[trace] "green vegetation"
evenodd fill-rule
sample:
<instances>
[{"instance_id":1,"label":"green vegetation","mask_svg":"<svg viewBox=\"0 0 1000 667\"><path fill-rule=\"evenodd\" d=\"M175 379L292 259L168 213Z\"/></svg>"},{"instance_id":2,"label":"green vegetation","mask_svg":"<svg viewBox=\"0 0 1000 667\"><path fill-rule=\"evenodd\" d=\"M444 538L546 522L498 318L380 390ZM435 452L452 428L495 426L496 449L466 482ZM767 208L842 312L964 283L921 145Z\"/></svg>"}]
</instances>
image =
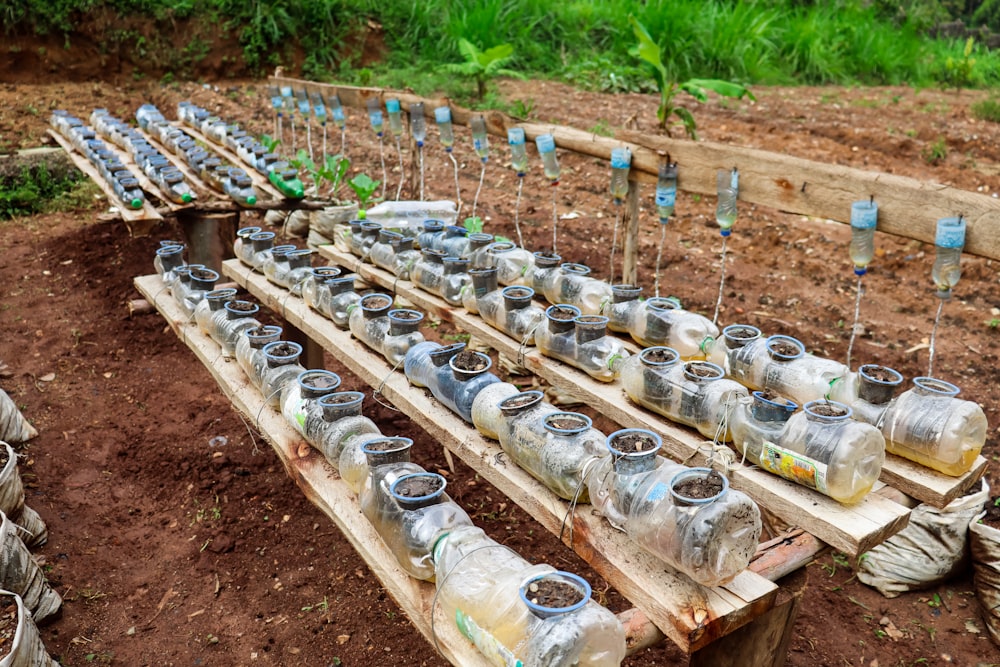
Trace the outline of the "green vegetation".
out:
<instances>
[{"instance_id":1,"label":"green vegetation","mask_svg":"<svg viewBox=\"0 0 1000 667\"><path fill-rule=\"evenodd\" d=\"M42 165L23 169L18 175L0 180L0 221L17 216L27 216L42 212L76 210L91 205L98 188L74 169L63 173L57 173Z\"/></svg>"},{"instance_id":2,"label":"green vegetation","mask_svg":"<svg viewBox=\"0 0 1000 667\"><path fill-rule=\"evenodd\" d=\"M1000 99L994 97L989 99L983 100L972 104L970 108L972 115L977 119L1000 123Z\"/></svg>"},{"instance_id":3,"label":"green vegetation","mask_svg":"<svg viewBox=\"0 0 1000 667\"><path fill-rule=\"evenodd\" d=\"M447 72L469 77L475 80L477 87L477 100L485 99L488 82L497 76L522 76L517 72L503 67L510 62L514 55L514 48L509 44L504 44L481 50L464 38L459 38L458 43L459 51L465 59L464 63L452 63L446 64L441 68Z\"/></svg>"}]
</instances>

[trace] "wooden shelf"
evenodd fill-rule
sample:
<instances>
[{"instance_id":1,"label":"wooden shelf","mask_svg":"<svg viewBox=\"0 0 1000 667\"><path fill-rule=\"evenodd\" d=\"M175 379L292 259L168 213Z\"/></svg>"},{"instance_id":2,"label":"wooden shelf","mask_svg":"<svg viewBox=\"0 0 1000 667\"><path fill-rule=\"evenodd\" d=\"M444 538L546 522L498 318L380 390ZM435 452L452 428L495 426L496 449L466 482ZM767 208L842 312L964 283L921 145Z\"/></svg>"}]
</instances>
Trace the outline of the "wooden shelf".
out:
<instances>
[{"instance_id":1,"label":"wooden shelf","mask_svg":"<svg viewBox=\"0 0 1000 667\"><path fill-rule=\"evenodd\" d=\"M380 393L463 461L516 502L557 537L570 506L521 469L503 459L500 445L481 436L474 428L436 402L427 391L411 386L401 372L392 373L384 359L316 312L310 310L303 300L272 284L235 259L223 263L223 273L331 353L352 372L372 386L383 386ZM613 529L604 519L594 516L588 509L572 514L573 541L567 533L562 540L576 551L682 649L691 653L758 617L772 607L777 589L773 583L748 570L740 574L729 585L717 588L702 587L639 549L622 533Z\"/></svg>"},{"instance_id":2,"label":"wooden shelf","mask_svg":"<svg viewBox=\"0 0 1000 667\"><path fill-rule=\"evenodd\" d=\"M319 253L334 263L356 272L365 281L396 293L420 308L463 329L499 352L517 361L565 392L596 409L621 426L647 428L664 436L664 454L688 464L705 464L705 440L700 435L630 403L618 383L602 383L573 368L545 357L533 348L523 348L513 339L460 308L452 307L441 299L416 288L410 282L398 280L391 274L371 265L359 262L357 257L340 252L332 246L320 246ZM904 527L908 521L909 509L874 493L856 505L844 506L827 497L751 466L735 464L728 473L733 486L745 492L761 505L793 525L801 527L836 549L853 556L860 555Z\"/></svg>"},{"instance_id":3,"label":"wooden shelf","mask_svg":"<svg viewBox=\"0 0 1000 667\"><path fill-rule=\"evenodd\" d=\"M135 278L135 285L148 301L155 306L177 335L195 354L215 379L221 389L248 421L254 424L275 450L290 476L314 504L330 517L358 552L417 629L433 644L435 632L441 652L452 664L473 667L487 667L491 664L459 632L453 622L439 614L432 633L431 624L435 586L414 579L404 572L372 526L361 512L356 498L334 469L286 423L279 412L267 407L258 391L251 385L237 363L223 358L219 346L185 318L157 274Z\"/></svg>"},{"instance_id":4,"label":"wooden shelf","mask_svg":"<svg viewBox=\"0 0 1000 667\"><path fill-rule=\"evenodd\" d=\"M246 163L234 152L228 148L212 141L198 131L179 121L171 121L171 125L186 132L193 138L201 142L207 147L226 158L234 166L239 166L244 169L262 195L266 194L272 198L280 200L285 199L284 195L269 182L268 178L259 173L256 168Z\"/></svg>"}]
</instances>

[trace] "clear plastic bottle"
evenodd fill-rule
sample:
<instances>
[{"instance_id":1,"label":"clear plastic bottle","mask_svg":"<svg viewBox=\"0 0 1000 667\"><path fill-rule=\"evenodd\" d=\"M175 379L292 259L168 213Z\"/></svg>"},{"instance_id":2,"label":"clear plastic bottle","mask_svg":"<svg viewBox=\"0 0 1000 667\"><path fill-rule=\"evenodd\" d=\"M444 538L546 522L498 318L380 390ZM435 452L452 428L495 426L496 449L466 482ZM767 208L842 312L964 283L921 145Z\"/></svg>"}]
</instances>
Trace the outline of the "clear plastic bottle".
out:
<instances>
[{"instance_id":1,"label":"clear plastic bottle","mask_svg":"<svg viewBox=\"0 0 1000 667\"><path fill-rule=\"evenodd\" d=\"M440 220L434 219L426 219L421 226L421 230L417 235L417 244L421 250L426 249L434 249L438 242L438 238L443 236L445 224Z\"/></svg>"},{"instance_id":2,"label":"clear plastic bottle","mask_svg":"<svg viewBox=\"0 0 1000 667\"><path fill-rule=\"evenodd\" d=\"M443 266L443 272L438 293L450 306L462 306L462 294L472 283L468 272L469 260L452 256L442 258Z\"/></svg>"},{"instance_id":3,"label":"clear plastic bottle","mask_svg":"<svg viewBox=\"0 0 1000 667\"><path fill-rule=\"evenodd\" d=\"M295 91L295 95L297 108L305 123L309 121L310 108L309 99L307 91L303 88Z\"/></svg>"},{"instance_id":4,"label":"clear plastic bottle","mask_svg":"<svg viewBox=\"0 0 1000 667\"><path fill-rule=\"evenodd\" d=\"M552 185L558 184L561 175L559 163L556 154L554 137L550 134L543 134L535 138L536 145L543 163L543 168L545 176L549 179Z\"/></svg>"},{"instance_id":5,"label":"clear plastic bottle","mask_svg":"<svg viewBox=\"0 0 1000 667\"><path fill-rule=\"evenodd\" d=\"M416 579L432 581L435 575L433 549L438 540L458 527L472 527L471 517L445 493L446 479L437 473L417 472L394 477L394 481L388 484L388 476L363 499L362 510L405 571Z\"/></svg>"},{"instance_id":6,"label":"clear plastic bottle","mask_svg":"<svg viewBox=\"0 0 1000 667\"><path fill-rule=\"evenodd\" d=\"M519 177L524 177L528 170L528 160L525 145L525 134L522 128L513 127L507 130L508 143L511 151L511 165Z\"/></svg>"},{"instance_id":7,"label":"clear plastic bottle","mask_svg":"<svg viewBox=\"0 0 1000 667\"><path fill-rule=\"evenodd\" d=\"M610 192L616 204L620 204L628 193L629 187L628 180L631 162L631 151L626 147L620 147L611 149L611 171Z\"/></svg>"},{"instance_id":8,"label":"clear plastic bottle","mask_svg":"<svg viewBox=\"0 0 1000 667\"><path fill-rule=\"evenodd\" d=\"M852 203L850 222L851 228L850 257L854 265L854 273L859 276L864 275L867 271L867 267L874 257L874 234L876 230L878 213L878 205L871 199L867 201L856 201Z\"/></svg>"},{"instance_id":9,"label":"clear plastic bottle","mask_svg":"<svg viewBox=\"0 0 1000 667\"><path fill-rule=\"evenodd\" d=\"M474 150L484 164L489 159L489 146L487 129L485 120L483 116L479 115L472 118L470 121Z\"/></svg>"},{"instance_id":10,"label":"clear plastic bottle","mask_svg":"<svg viewBox=\"0 0 1000 667\"><path fill-rule=\"evenodd\" d=\"M495 440L498 439L498 432L503 416L498 406L500 402L511 396L521 393L520 389L511 383L501 382L489 385L480 392L473 403L472 412L472 421L477 430L484 436Z\"/></svg>"},{"instance_id":11,"label":"clear plastic bottle","mask_svg":"<svg viewBox=\"0 0 1000 667\"><path fill-rule=\"evenodd\" d=\"M405 357L404 372L408 380L416 386L428 388L437 400L470 424L472 420L472 408L475 398L483 388L500 381L490 370L493 364L490 358L483 353L467 351L462 343L447 346L425 341L409 349Z\"/></svg>"},{"instance_id":12,"label":"clear plastic bottle","mask_svg":"<svg viewBox=\"0 0 1000 667\"><path fill-rule=\"evenodd\" d=\"M716 218L722 236L729 236L737 216L738 182L738 172L735 168L731 170L717 170L717 190L718 198L716 214Z\"/></svg>"},{"instance_id":13,"label":"clear plastic bottle","mask_svg":"<svg viewBox=\"0 0 1000 667\"><path fill-rule=\"evenodd\" d=\"M935 240L936 257L932 272L932 277L937 288L939 298L949 298L952 290L959 281L961 274L961 256L965 241L966 221L960 216L956 218L942 218L937 221Z\"/></svg>"},{"instance_id":14,"label":"clear plastic bottle","mask_svg":"<svg viewBox=\"0 0 1000 667\"><path fill-rule=\"evenodd\" d=\"M857 397L849 404L853 412L852 418L881 428L887 411L894 403L893 398L896 391L902 384L904 379L902 374L894 369L876 364L866 364L859 367L857 375L858 381Z\"/></svg>"},{"instance_id":15,"label":"clear plastic bottle","mask_svg":"<svg viewBox=\"0 0 1000 667\"><path fill-rule=\"evenodd\" d=\"M439 130L441 143L447 152L452 152L454 144L454 138L450 108L445 106L435 108L434 112L435 120Z\"/></svg>"},{"instance_id":16,"label":"clear plastic bottle","mask_svg":"<svg viewBox=\"0 0 1000 667\"><path fill-rule=\"evenodd\" d=\"M289 269L289 265L288 254L296 250L296 246L289 244L282 244L284 245L273 246L260 268L261 271L269 281L282 287L285 276Z\"/></svg>"},{"instance_id":17,"label":"clear plastic bottle","mask_svg":"<svg viewBox=\"0 0 1000 667\"><path fill-rule=\"evenodd\" d=\"M257 194L252 181L248 175L243 169L233 167L228 169L228 178L223 183L224 192L239 205L248 208L253 207L257 202Z\"/></svg>"},{"instance_id":18,"label":"clear plastic bottle","mask_svg":"<svg viewBox=\"0 0 1000 667\"><path fill-rule=\"evenodd\" d=\"M746 568L756 550L762 526L759 509L753 501L741 492L730 489L727 478L707 468L688 468L656 455L663 443L659 435L640 429L624 429L608 436L607 446L613 456L602 459L588 478L591 501L598 513L606 517L611 525L623 531L642 548L705 586L718 586L727 583ZM710 489L720 489L717 494L704 498L691 498L684 494L685 481L705 480Z\"/></svg>"},{"instance_id":19,"label":"clear plastic bottle","mask_svg":"<svg viewBox=\"0 0 1000 667\"><path fill-rule=\"evenodd\" d=\"M728 353L728 373L730 377L752 390L770 390L780 396L787 397L800 404L826 398L850 403L856 390L855 375L842 363L805 353L805 346L796 339L788 336L776 335L765 339L761 338L755 339Z\"/></svg>"},{"instance_id":20,"label":"clear plastic bottle","mask_svg":"<svg viewBox=\"0 0 1000 667\"><path fill-rule=\"evenodd\" d=\"M279 91L283 101L283 105L289 115L292 115L295 105L293 88L289 85L279 85ZM185 116L181 116L179 109L179 116L181 120L185 120Z\"/></svg>"},{"instance_id":21,"label":"clear plastic bottle","mask_svg":"<svg viewBox=\"0 0 1000 667\"><path fill-rule=\"evenodd\" d=\"M531 272L531 279L530 286L534 289L536 293L544 295L544 288L549 276L554 272L559 271L563 259L557 254L538 251L533 254L533 260L534 268Z\"/></svg>"},{"instance_id":22,"label":"clear plastic bottle","mask_svg":"<svg viewBox=\"0 0 1000 667\"><path fill-rule=\"evenodd\" d=\"M266 344L262 349L266 366L261 375L262 379L260 389L266 403L273 409L280 409L282 394L296 379L305 370L298 362L303 349L300 344L288 341L278 341Z\"/></svg>"},{"instance_id":23,"label":"clear plastic bottle","mask_svg":"<svg viewBox=\"0 0 1000 667\"><path fill-rule=\"evenodd\" d=\"M357 307L361 297L355 290L355 275L348 275L326 280L326 286L329 292L328 309L322 312L326 317L333 321L335 325L342 329L348 329L351 312Z\"/></svg>"},{"instance_id":24,"label":"clear plastic bottle","mask_svg":"<svg viewBox=\"0 0 1000 667\"><path fill-rule=\"evenodd\" d=\"M561 498L585 503L589 501L585 480L590 469L601 458L608 455L603 445L604 434L593 428L590 418L580 413L556 411L554 407L542 401L540 396L532 395L530 400L535 402L525 405L524 396L519 395L502 401L499 407L504 416L498 434L499 443L511 460L534 477Z\"/></svg>"},{"instance_id":25,"label":"clear plastic bottle","mask_svg":"<svg viewBox=\"0 0 1000 667\"><path fill-rule=\"evenodd\" d=\"M384 131L384 122L379 100L376 98L370 98L366 103L367 110L371 126L377 137L382 138Z\"/></svg>"},{"instance_id":26,"label":"clear plastic bottle","mask_svg":"<svg viewBox=\"0 0 1000 667\"><path fill-rule=\"evenodd\" d=\"M270 231L263 231L251 235L250 240L253 251L249 259L248 265L255 270L262 270L263 265L271 258L274 246L275 233Z\"/></svg>"},{"instance_id":27,"label":"clear plastic bottle","mask_svg":"<svg viewBox=\"0 0 1000 667\"><path fill-rule=\"evenodd\" d=\"M345 448L352 442L359 442L383 436L376 424L362 414L363 393L355 391L329 393L317 399L317 404L320 408L320 420L312 419L313 413L308 416L304 424L304 435L308 442L320 452L334 468L339 470L341 457Z\"/></svg>"},{"instance_id":28,"label":"clear plastic bottle","mask_svg":"<svg viewBox=\"0 0 1000 667\"><path fill-rule=\"evenodd\" d=\"M583 315L596 315L600 313L604 304L612 300L612 288L607 282L589 277L590 269L583 264L563 263L558 270L549 273L543 283L543 294L550 304L568 304L578 307Z\"/></svg>"},{"instance_id":29,"label":"clear plastic bottle","mask_svg":"<svg viewBox=\"0 0 1000 667\"><path fill-rule=\"evenodd\" d=\"M421 252L421 258L416 261L411 271L410 279L414 284L428 292L435 294L439 293L444 271L444 252L425 247Z\"/></svg>"},{"instance_id":30,"label":"clear plastic bottle","mask_svg":"<svg viewBox=\"0 0 1000 667\"><path fill-rule=\"evenodd\" d=\"M225 317L225 311L224 306L227 301L235 299L237 291L235 288L223 288L208 292L195 308L194 319L202 333L207 335L217 342L218 326Z\"/></svg>"},{"instance_id":31,"label":"clear plastic bottle","mask_svg":"<svg viewBox=\"0 0 1000 667\"><path fill-rule=\"evenodd\" d=\"M379 230L377 238L370 251L369 256L370 261L376 266L391 272L394 264L394 250L391 244L392 239L397 238L402 238L402 234L383 228Z\"/></svg>"},{"instance_id":32,"label":"clear plastic bottle","mask_svg":"<svg viewBox=\"0 0 1000 667\"><path fill-rule=\"evenodd\" d=\"M761 338L761 330L751 325L738 323L725 327L722 331L722 335L714 340L709 349L708 360L722 367L726 372L727 376L734 376L730 369L729 356L732 351Z\"/></svg>"},{"instance_id":33,"label":"clear plastic bottle","mask_svg":"<svg viewBox=\"0 0 1000 667\"><path fill-rule=\"evenodd\" d=\"M674 348L684 360L695 359L705 359L719 333L717 326L706 317L683 309L675 298L665 297L654 297L641 302L632 312L632 322L629 328L629 333L636 342L645 347L664 345Z\"/></svg>"},{"instance_id":34,"label":"clear plastic bottle","mask_svg":"<svg viewBox=\"0 0 1000 667\"><path fill-rule=\"evenodd\" d=\"M497 241L487 246L488 265L496 267L498 271L497 278L500 284L507 285L519 285L532 286L534 277L535 259L536 255L508 241Z\"/></svg>"},{"instance_id":35,"label":"clear plastic bottle","mask_svg":"<svg viewBox=\"0 0 1000 667\"><path fill-rule=\"evenodd\" d=\"M413 267L421 255L420 251L413 249L413 243L414 239L411 237L405 237L401 236L391 238L390 243L393 253L393 260L392 265L389 270L401 280L410 280L410 274Z\"/></svg>"},{"instance_id":36,"label":"clear plastic bottle","mask_svg":"<svg viewBox=\"0 0 1000 667\"><path fill-rule=\"evenodd\" d=\"M310 100L312 104L313 113L320 125L325 127L327 120L327 111L322 96L319 92L312 92L310 95Z\"/></svg>"},{"instance_id":37,"label":"clear plastic bottle","mask_svg":"<svg viewBox=\"0 0 1000 667\"><path fill-rule=\"evenodd\" d=\"M401 137L403 133L403 129L401 109L399 100L395 98L390 98L385 101L387 114L389 118L389 123L390 131L397 139Z\"/></svg>"},{"instance_id":38,"label":"clear plastic bottle","mask_svg":"<svg viewBox=\"0 0 1000 667\"><path fill-rule=\"evenodd\" d=\"M122 203L128 208L135 210L141 209L145 201L145 196L140 187L138 180L130 175L122 177L117 177L112 183L115 194Z\"/></svg>"},{"instance_id":39,"label":"clear plastic bottle","mask_svg":"<svg viewBox=\"0 0 1000 667\"><path fill-rule=\"evenodd\" d=\"M536 331L545 324L545 311L534 303L534 291L529 287L518 285L504 287L500 292L501 299L496 309L490 312L483 310L481 315L485 321L495 328L506 333L524 345L529 346L534 345Z\"/></svg>"},{"instance_id":40,"label":"clear plastic bottle","mask_svg":"<svg viewBox=\"0 0 1000 667\"><path fill-rule=\"evenodd\" d=\"M182 281L173 283L172 290L175 299L188 321L193 321L195 309L206 293L212 291L220 275L216 272L199 265L187 265L187 271L181 271L186 267L181 267L177 271Z\"/></svg>"},{"instance_id":41,"label":"clear plastic bottle","mask_svg":"<svg viewBox=\"0 0 1000 667\"><path fill-rule=\"evenodd\" d=\"M678 171L678 164L667 162L660 165L655 193L655 203L660 223L666 225L670 217L674 215L677 189Z\"/></svg>"},{"instance_id":42,"label":"clear plastic bottle","mask_svg":"<svg viewBox=\"0 0 1000 667\"><path fill-rule=\"evenodd\" d=\"M245 264L249 264L253 251L252 243L250 239L251 236L262 231L261 227L255 226L239 228L236 233L236 238L233 244L233 252L235 257Z\"/></svg>"},{"instance_id":43,"label":"clear plastic bottle","mask_svg":"<svg viewBox=\"0 0 1000 667\"><path fill-rule=\"evenodd\" d=\"M341 455L340 471L342 477L357 495L364 511L365 503L370 501L372 491L384 482L388 486L399 477L407 474L425 472L422 467L410 461L410 450L413 442L410 438L397 436L368 439L360 443L349 441Z\"/></svg>"},{"instance_id":44,"label":"clear plastic bottle","mask_svg":"<svg viewBox=\"0 0 1000 667\"><path fill-rule=\"evenodd\" d=\"M722 368L709 362L695 360L680 364L678 352L668 347L650 347L625 361L622 370L622 383L626 393L633 401L676 422L693 427L706 437L719 442L726 442L731 438L728 426L732 414L741 400L748 396L747 389L735 381L726 379Z\"/></svg>"},{"instance_id":45,"label":"clear plastic bottle","mask_svg":"<svg viewBox=\"0 0 1000 667\"><path fill-rule=\"evenodd\" d=\"M619 339L606 335L607 317L591 315L579 315L579 309L564 304L549 307L546 313L548 325L539 326L535 334L535 344L542 354L565 362L583 371L599 381L613 382L618 376L623 363L630 354ZM561 319L571 315L575 311L576 317L571 320Z\"/></svg>"},{"instance_id":46,"label":"clear plastic bottle","mask_svg":"<svg viewBox=\"0 0 1000 667\"><path fill-rule=\"evenodd\" d=\"M590 599L589 586L574 576L561 572L546 564L531 565L511 550L487 537L481 529L469 526L457 528L439 540L433 551L439 602L446 618L453 619L459 629L493 665L504 666L587 667L617 667L625 658L625 632L614 614ZM538 577L553 577L569 583L580 591L580 602L565 608L555 609L531 603L529 595L522 595L521 590L538 583Z\"/></svg>"},{"instance_id":47,"label":"clear plastic bottle","mask_svg":"<svg viewBox=\"0 0 1000 667\"><path fill-rule=\"evenodd\" d=\"M349 317L349 326L352 334L362 342L384 356L394 366L401 363L409 349L423 341L423 337L418 328L423 318L423 314L415 310L401 309L391 310L392 298L385 294L369 294L359 301L359 308L353 309Z\"/></svg>"},{"instance_id":48,"label":"clear plastic bottle","mask_svg":"<svg viewBox=\"0 0 1000 667\"><path fill-rule=\"evenodd\" d=\"M243 336L245 331L258 328L262 325L255 317L259 311L258 305L248 301L231 299L225 303L223 309L224 317L218 318L213 337L220 346L225 358L234 358L237 342Z\"/></svg>"},{"instance_id":49,"label":"clear plastic bottle","mask_svg":"<svg viewBox=\"0 0 1000 667\"><path fill-rule=\"evenodd\" d=\"M754 391L751 401L744 401L735 409L729 426L734 449L748 461L758 466L766 445L775 445L781 442L786 423L799 407L795 402L778 396L771 392Z\"/></svg>"},{"instance_id":50,"label":"clear plastic bottle","mask_svg":"<svg viewBox=\"0 0 1000 667\"><path fill-rule=\"evenodd\" d=\"M977 403L957 398L961 390L955 385L932 377L918 377L913 379L913 387L900 395L886 412L882 426L888 452L911 460L950 476L961 476L970 469L984 446L988 424L983 410Z\"/></svg>"},{"instance_id":51,"label":"clear plastic bottle","mask_svg":"<svg viewBox=\"0 0 1000 667\"><path fill-rule=\"evenodd\" d=\"M346 125L346 117L338 94L335 92L324 96L325 105L330 115L339 129L343 130Z\"/></svg>"},{"instance_id":52,"label":"clear plastic bottle","mask_svg":"<svg viewBox=\"0 0 1000 667\"><path fill-rule=\"evenodd\" d=\"M382 228L380 223L365 220L361 222L359 244L358 248L360 257L365 260L369 259L370 252L375 243Z\"/></svg>"},{"instance_id":53,"label":"clear plastic bottle","mask_svg":"<svg viewBox=\"0 0 1000 667\"><path fill-rule=\"evenodd\" d=\"M247 376L253 386L259 390L263 381L263 373L267 366L262 348L268 344L280 340L282 333L282 327L274 325L265 325L244 332L244 336L237 342L235 357L241 368Z\"/></svg>"},{"instance_id":54,"label":"clear plastic bottle","mask_svg":"<svg viewBox=\"0 0 1000 667\"><path fill-rule=\"evenodd\" d=\"M422 102L410 103L410 131L412 136L418 147L422 147L426 140L426 119L424 113L424 106Z\"/></svg>"},{"instance_id":55,"label":"clear plastic bottle","mask_svg":"<svg viewBox=\"0 0 1000 667\"><path fill-rule=\"evenodd\" d=\"M165 285L171 286L176 279L176 269L184 265L183 254L185 247L183 244L173 242L167 245L161 245L156 251L154 259L154 267L157 273L159 274Z\"/></svg>"},{"instance_id":56,"label":"clear plastic bottle","mask_svg":"<svg viewBox=\"0 0 1000 667\"><path fill-rule=\"evenodd\" d=\"M178 169L174 167L165 167L158 172L157 184L164 195L172 202L178 204L187 204L193 201L197 197L185 180L183 173Z\"/></svg>"},{"instance_id":57,"label":"clear plastic bottle","mask_svg":"<svg viewBox=\"0 0 1000 667\"><path fill-rule=\"evenodd\" d=\"M311 419L314 423L322 419L322 407L318 401L321 397L336 392L341 382L340 378L336 373L323 369L311 369L304 371L297 376L296 381L283 392L281 398L281 412L287 423L304 436L306 435L306 423Z\"/></svg>"},{"instance_id":58,"label":"clear plastic bottle","mask_svg":"<svg viewBox=\"0 0 1000 667\"><path fill-rule=\"evenodd\" d=\"M444 252L446 256L460 258L466 256L469 245L469 234L467 229L461 226L455 225L449 225L444 228L443 233L434 237L432 247L437 250Z\"/></svg>"},{"instance_id":59,"label":"clear plastic bottle","mask_svg":"<svg viewBox=\"0 0 1000 667\"><path fill-rule=\"evenodd\" d=\"M611 286L612 299L602 305L601 315L608 317L608 329L617 332L628 332L632 324L633 312L642 302L640 298L642 291L642 287L629 284L617 284Z\"/></svg>"},{"instance_id":60,"label":"clear plastic bottle","mask_svg":"<svg viewBox=\"0 0 1000 667\"><path fill-rule=\"evenodd\" d=\"M495 311L498 307L498 302L500 301L499 288L496 277L498 271L494 268L471 268L469 272L471 283L464 288L462 295L462 305L468 313L483 315L478 302L482 301L485 308L490 311Z\"/></svg>"},{"instance_id":61,"label":"clear plastic bottle","mask_svg":"<svg viewBox=\"0 0 1000 667\"><path fill-rule=\"evenodd\" d=\"M327 281L340 275L342 271L339 267L329 266L320 266L311 269L308 276L303 280L301 290L303 299L310 308L324 315L329 311L330 293Z\"/></svg>"}]
</instances>

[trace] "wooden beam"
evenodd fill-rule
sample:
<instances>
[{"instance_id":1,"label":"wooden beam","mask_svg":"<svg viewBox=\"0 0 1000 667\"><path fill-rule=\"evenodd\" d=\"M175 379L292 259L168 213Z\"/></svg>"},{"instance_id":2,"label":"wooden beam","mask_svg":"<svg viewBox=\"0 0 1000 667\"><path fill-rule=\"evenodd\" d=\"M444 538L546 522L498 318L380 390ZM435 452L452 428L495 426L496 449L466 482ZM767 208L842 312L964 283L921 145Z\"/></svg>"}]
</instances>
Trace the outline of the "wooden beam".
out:
<instances>
[{"instance_id":1,"label":"wooden beam","mask_svg":"<svg viewBox=\"0 0 1000 667\"><path fill-rule=\"evenodd\" d=\"M629 600L642 609L655 624L682 649L690 651L732 631L770 607L777 589L773 584L747 570L725 587L708 588L695 584L654 557L639 550L626 536L589 511L569 512L569 505L520 468L504 461L498 444L479 435L471 426L436 402L427 391L410 386L403 373L391 373L384 359L311 309L300 299L288 296L288 292L268 282L262 275L250 272L235 259L223 264L223 272L246 288L251 294L335 355L350 371L372 386L382 386L381 394L436 439L576 551ZM563 531L563 523L569 514L569 530Z\"/></svg>"},{"instance_id":2,"label":"wooden beam","mask_svg":"<svg viewBox=\"0 0 1000 667\"><path fill-rule=\"evenodd\" d=\"M395 558L362 513L357 499L319 452L307 444L284 420L279 412L270 408L233 360L224 360L219 346L182 315L157 275L137 277L134 285L161 313L181 340L192 350L239 412L264 435L283 463L287 472L307 497L333 521L418 630L430 642L439 646L445 658L454 665L484 667L491 665L459 632L454 622L439 615L432 630L431 619L434 610L435 585L414 579L399 567Z\"/></svg>"},{"instance_id":3,"label":"wooden beam","mask_svg":"<svg viewBox=\"0 0 1000 667\"><path fill-rule=\"evenodd\" d=\"M408 281L401 281L385 271L361 262L352 255L342 253L330 246L321 246L319 253L336 264L350 268L367 281L399 294L419 308L455 325L512 359L623 427L647 428L664 436L664 453L676 460L690 464L705 464L705 440L690 430L628 402L619 384L602 383L571 367L544 357L533 348L523 348L513 339L460 308L451 307L441 299L416 288ZM790 523L806 529L823 541L848 554L861 554L900 530L908 522L909 510L880 496L870 495L855 506L844 506L827 497L749 465L741 465L737 462L731 468L729 475L733 486L747 493L757 502Z\"/></svg>"},{"instance_id":4,"label":"wooden beam","mask_svg":"<svg viewBox=\"0 0 1000 667\"><path fill-rule=\"evenodd\" d=\"M639 183L631 178L628 183L629 189L626 199L623 205L623 219L624 241L622 283L634 285L638 284L639 212Z\"/></svg>"}]
</instances>

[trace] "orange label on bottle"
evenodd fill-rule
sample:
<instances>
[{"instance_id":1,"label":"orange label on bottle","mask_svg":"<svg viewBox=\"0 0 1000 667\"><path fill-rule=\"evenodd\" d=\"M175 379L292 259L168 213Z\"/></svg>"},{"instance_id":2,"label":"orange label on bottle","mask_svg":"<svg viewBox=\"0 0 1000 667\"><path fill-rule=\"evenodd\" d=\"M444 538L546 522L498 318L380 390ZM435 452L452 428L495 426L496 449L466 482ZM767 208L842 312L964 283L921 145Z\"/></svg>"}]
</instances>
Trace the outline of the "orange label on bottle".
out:
<instances>
[{"instance_id":1,"label":"orange label on bottle","mask_svg":"<svg viewBox=\"0 0 1000 667\"><path fill-rule=\"evenodd\" d=\"M827 465L796 452L788 450L768 441L763 441L760 459L760 467L772 473L806 487L815 489L822 493L827 494L827 485L826 481Z\"/></svg>"}]
</instances>

